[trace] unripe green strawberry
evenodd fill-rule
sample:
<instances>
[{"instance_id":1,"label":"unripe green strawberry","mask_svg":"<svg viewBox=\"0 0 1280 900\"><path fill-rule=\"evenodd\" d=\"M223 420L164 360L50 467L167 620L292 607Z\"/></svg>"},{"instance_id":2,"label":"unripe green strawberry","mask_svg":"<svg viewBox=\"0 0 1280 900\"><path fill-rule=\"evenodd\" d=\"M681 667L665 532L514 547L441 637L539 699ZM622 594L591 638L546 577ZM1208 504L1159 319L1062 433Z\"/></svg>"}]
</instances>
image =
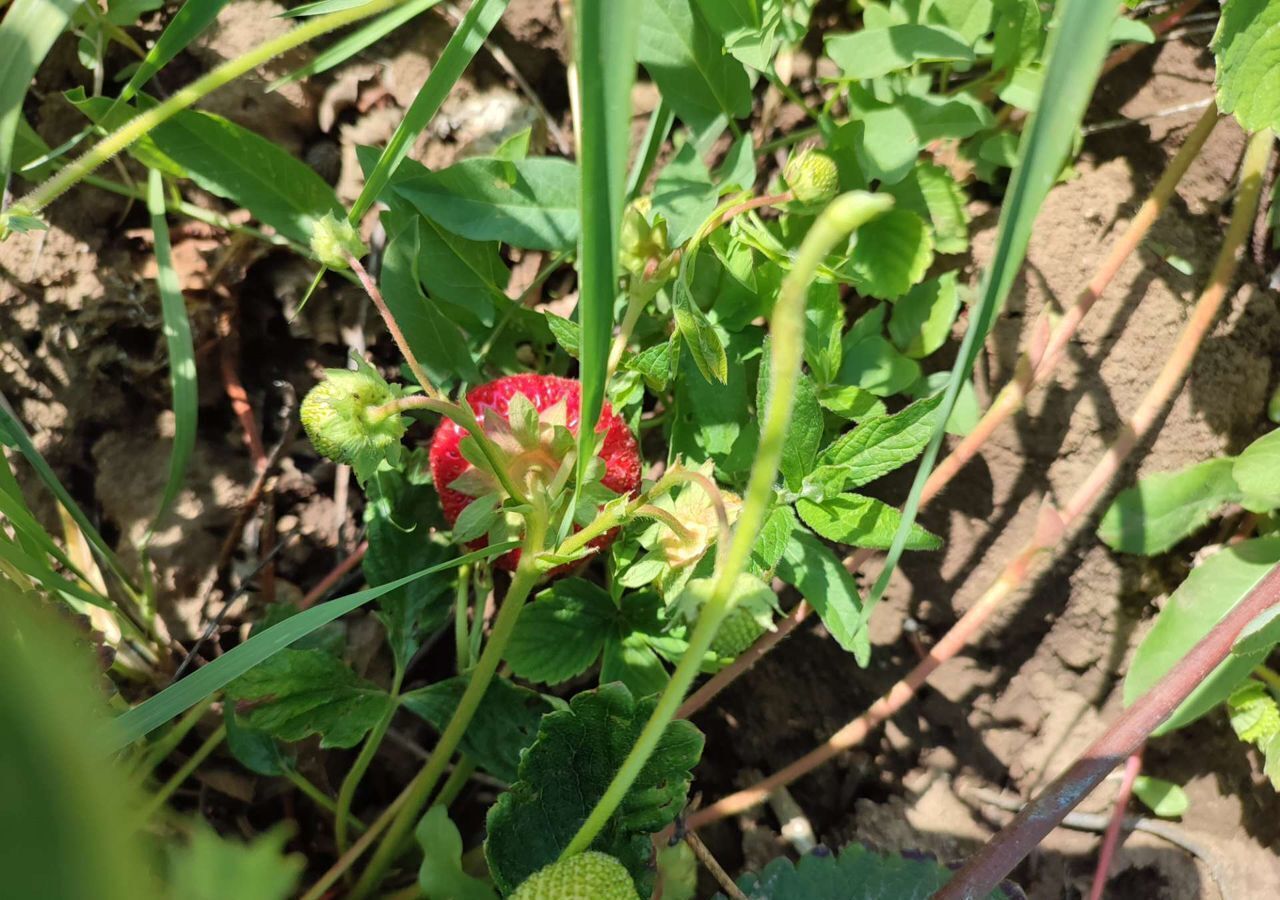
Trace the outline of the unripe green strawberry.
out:
<instances>
[{"instance_id":1,"label":"unripe green strawberry","mask_svg":"<svg viewBox=\"0 0 1280 900\"><path fill-rule=\"evenodd\" d=\"M836 162L830 155L823 151L809 148L790 159L784 171L784 178L797 200L807 203L824 202L833 198L837 193L839 186L839 174Z\"/></svg>"},{"instance_id":2,"label":"unripe green strawberry","mask_svg":"<svg viewBox=\"0 0 1280 900\"><path fill-rule=\"evenodd\" d=\"M326 369L326 379L315 386L304 399L300 411L301 422L317 451L332 460L353 466L362 481L382 459L396 460L406 428L406 419L394 411L389 413L381 408L402 396L404 392L390 385L368 364L361 361L358 370Z\"/></svg>"},{"instance_id":3,"label":"unripe green strawberry","mask_svg":"<svg viewBox=\"0 0 1280 900\"><path fill-rule=\"evenodd\" d=\"M348 268L347 253L358 258L367 253L367 249L361 240L355 228L344 218L340 219L330 212L317 222L310 241L311 250L319 261L329 268L339 270Z\"/></svg>"},{"instance_id":4,"label":"unripe green strawberry","mask_svg":"<svg viewBox=\"0 0 1280 900\"><path fill-rule=\"evenodd\" d=\"M734 658L751 646L767 630L757 620L750 610L743 607L737 607L730 612L722 622L709 648L718 656Z\"/></svg>"},{"instance_id":5,"label":"unripe green strawberry","mask_svg":"<svg viewBox=\"0 0 1280 900\"><path fill-rule=\"evenodd\" d=\"M523 882L511 896L510 900L640 900L631 877L621 862L606 854L595 851L587 851L543 868Z\"/></svg>"}]
</instances>

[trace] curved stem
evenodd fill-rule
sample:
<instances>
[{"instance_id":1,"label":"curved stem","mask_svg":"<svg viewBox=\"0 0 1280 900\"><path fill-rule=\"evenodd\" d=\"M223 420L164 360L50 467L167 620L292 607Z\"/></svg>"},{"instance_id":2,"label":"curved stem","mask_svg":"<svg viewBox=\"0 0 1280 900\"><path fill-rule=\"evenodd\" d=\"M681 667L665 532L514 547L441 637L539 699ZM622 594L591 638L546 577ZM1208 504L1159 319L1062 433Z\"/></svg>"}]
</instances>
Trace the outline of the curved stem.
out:
<instances>
[{"instance_id":1,"label":"curved stem","mask_svg":"<svg viewBox=\"0 0 1280 900\"><path fill-rule=\"evenodd\" d=\"M356 789L376 755L398 708L399 693L404 674L403 667L397 665L389 693L391 701L386 711L366 737L360 752L342 782L337 796L335 816L335 842L339 853L346 852L348 841L348 818Z\"/></svg>"},{"instance_id":2,"label":"curved stem","mask_svg":"<svg viewBox=\"0 0 1280 900\"><path fill-rule=\"evenodd\" d=\"M1105 833L1090 893L1090 900L1102 900L1116 850L1119 846L1123 822L1135 781L1141 770L1141 748L1129 756L1121 785L1114 802L1113 812Z\"/></svg>"},{"instance_id":3,"label":"curved stem","mask_svg":"<svg viewBox=\"0 0 1280 900\"><path fill-rule=\"evenodd\" d=\"M209 73L174 93L169 99L141 113L110 134L11 207L33 216L109 159L170 118L234 79L284 53L328 32L392 8L404 0L372 0L367 4L319 16L224 63Z\"/></svg>"},{"instance_id":4,"label":"curved stem","mask_svg":"<svg viewBox=\"0 0 1280 900\"><path fill-rule=\"evenodd\" d=\"M474 669L453 716L443 732L430 757L406 791L406 798L388 829L369 864L354 887L350 896L354 900L368 896L381 882L395 858L399 843L413 827L475 714L495 674L528 596L539 578L536 559L546 537L546 516L544 510L535 510L526 518L526 536L519 565L494 624L489 640Z\"/></svg>"},{"instance_id":5,"label":"curved stem","mask_svg":"<svg viewBox=\"0 0 1280 900\"><path fill-rule=\"evenodd\" d=\"M820 265L836 244L859 226L892 207L892 197L852 191L835 199L819 216L800 247L793 266L782 285L771 321L772 342L771 379L756 458L751 470L743 506L727 551L719 562L711 594L698 619L686 649L641 734L598 803L562 853L562 859L586 850L610 819L647 762L697 674L724 616L733 608L732 588L747 562L768 511L801 372L805 323L804 311L808 289Z\"/></svg>"},{"instance_id":6,"label":"curved stem","mask_svg":"<svg viewBox=\"0 0 1280 900\"><path fill-rule=\"evenodd\" d=\"M170 797L199 767L205 760L221 743L226 737L227 729L225 724L221 724L153 796L143 815L143 821L148 820L162 808Z\"/></svg>"},{"instance_id":7,"label":"curved stem","mask_svg":"<svg viewBox=\"0 0 1280 900\"><path fill-rule=\"evenodd\" d=\"M428 398L439 401L446 398L436 389L422 368L398 323L387 306L376 284L355 255L348 253L346 259L366 293L374 304L411 371Z\"/></svg>"},{"instance_id":8,"label":"curved stem","mask_svg":"<svg viewBox=\"0 0 1280 900\"><path fill-rule=\"evenodd\" d=\"M300 792L309 799L318 807L333 816L337 815L337 808L335 802L315 785L295 769L285 765L282 776L287 780ZM354 816L348 813L346 817L349 827L353 829L358 833L363 833L367 826Z\"/></svg>"}]
</instances>

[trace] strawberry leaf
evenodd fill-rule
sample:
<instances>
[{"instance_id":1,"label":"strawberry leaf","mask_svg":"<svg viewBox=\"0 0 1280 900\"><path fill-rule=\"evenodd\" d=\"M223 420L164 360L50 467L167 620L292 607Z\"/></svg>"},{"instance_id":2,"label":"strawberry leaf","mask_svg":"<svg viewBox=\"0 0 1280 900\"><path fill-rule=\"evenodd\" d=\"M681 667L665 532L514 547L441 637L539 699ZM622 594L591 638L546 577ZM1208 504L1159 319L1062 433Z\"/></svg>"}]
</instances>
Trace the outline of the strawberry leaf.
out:
<instances>
[{"instance_id":1,"label":"strawberry leaf","mask_svg":"<svg viewBox=\"0 0 1280 900\"><path fill-rule=\"evenodd\" d=\"M909 210L900 208L891 210L862 226L845 268L860 293L881 299L896 299L922 280L933 260L934 252L933 236L920 215Z\"/></svg>"},{"instance_id":2,"label":"strawberry leaf","mask_svg":"<svg viewBox=\"0 0 1280 900\"><path fill-rule=\"evenodd\" d=\"M879 500L854 493L845 493L819 502L801 498L796 504L796 509L803 521L821 536L838 543L861 547L884 549L888 547L901 521L901 514L897 509ZM905 546L909 550L935 550L942 546L942 540L913 522Z\"/></svg>"},{"instance_id":3,"label":"strawberry leaf","mask_svg":"<svg viewBox=\"0 0 1280 900\"><path fill-rule=\"evenodd\" d=\"M916 359L927 357L941 347L950 335L952 325L959 310L960 302L956 272L948 272L940 277L926 281L914 287L894 303L889 324L889 333L893 342L906 356Z\"/></svg>"},{"instance_id":4,"label":"strawberry leaf","mask_svg":"<svg viewBox=\"0 0 1280 900\"><path fill-rule=\"evenodd\" d=\"M188 844L170 850L168 864L169 881L166 894L190 899L236 896L240 900L282 900L293 896L306 862L302 856L284 852L292 834L290 828L281 826L259 836L249 843L220 835L202 822L192 832Z\"/></svg>"},{"instance_id":5,"label":"strawberry leaf","mask_svg":"<svg viewBox=\"0 0 1280 900\"><path fill-rule=\"evenodd\" d=\"M540 593L522 613L507 648L506 659L515 674L530 681L548 684L560 683L585 672L599 657L617 616L617 609L609 593L584 579L568 578L556 582Z\"/></svg>"},{"instance_id":6,"label":"strawberry leaf","mask_svg":"<svg viewBox=\"0 0 1280 900\"><path fill-rule=\"evenodd\" d=\"M940 395L916 401L898 413L866 420L825 448L817 460L818 466L838 466L842 477L837 491L858 487L871 482L909 462L920 454L930 437L934 423L934 414L941 400Z\"/></svg>"},{"instance_id":7,"label":"strawberry leaf","mask_svg":"<svg viewBox=\"0 0 1280 900\"><path fill-rule=\"evenodd\" d=\"M865 667L870 660L870 642L863 618L862 602L853 579L833 552L810 532L797 527L792 534L777 568L778 577L796 588L818 614L827 629L844 650L853 654L859 665Z\"/></svg>"},{"instance_id":8,"label":"strawberry leaf","mask_svg":"<svg viewBox=\"0 0 1280 900\"><path fill-rule=\"evenodd\" d=\"M1280 93L1274 88L1280 73L1280 5L1264 0L1227 0L1222 7L1222 13L1212 44L1216 60L1217 103L1222 113L1233 113L1243 128L1252 132L1265 128L1280 129Z\"/></svg>"},{"instance_id":9,"label":"strawberry leaf","mask_svg":"<svg viewBox=\"0 0 1280 900\"><path fill-rule=\"evenodd\" d=\"M652 713L656 699L636 701L622 684L610 684L574 696L569 708L544 715L536 740L521 756L518 779L488 812L485 850L491 874L500 891L506 895L533 873L556 860L600 799ZM625 798L590 847L616 857L627 867L644 896L649 894L653 878L649 865L652 849L650 836L673 822L686 804L691 769L701 756L703 736L691 723L679 720L670 723Z\"/></svg>"}]
</instances>

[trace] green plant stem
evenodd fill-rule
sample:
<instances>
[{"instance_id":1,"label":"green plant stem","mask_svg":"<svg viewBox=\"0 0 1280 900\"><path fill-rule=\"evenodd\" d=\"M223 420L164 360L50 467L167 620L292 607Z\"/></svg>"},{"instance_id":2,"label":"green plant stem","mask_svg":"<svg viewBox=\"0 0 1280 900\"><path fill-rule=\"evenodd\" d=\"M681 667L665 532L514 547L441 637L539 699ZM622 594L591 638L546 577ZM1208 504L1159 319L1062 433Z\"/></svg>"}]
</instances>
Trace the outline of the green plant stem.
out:
<instances>
[{"instance_id":1,"label":"green plant stem","mask_svg":"<svg viewBox=\"0 0 1280 900\"><path fill-rule=\"evenodd\" d=\"M806 295L820 265L835 246L859 226L892 208L893 197L857 191L838 196L818 217L802 243L790 272L784 280L771 319L771 377L756 458L751 470L743 504L728 550L719 562L711 592L678 665L641 734L598 803L562 853L561 860L586 850L611 818L647 762L696 676L724 616L732 609L732 588L744 569L767 514L792 412L803 357Z\"/></svg>"},{"instance_id":2,"label":"green plant stem","mask_svg":"<svg viewBox=\"0 0 1280 900\"><path fill-rule=\"evenodd\" d=\"M467 686L454 713L426 763L411 783L404 801L369 863L351 892L351 900L367 897L381 882L395 858L399 843L413 827L475 714L496 672L529 594L540 577L536 560L546 538L547 518L545 510L535 508L526 518L526 534L519 565L496 619L488 642L470 676Z\"/></svg>"},{"instance_id":3,"label":"green plant stem","mask_svg":"<svg viewBox=\"0 0 1280 900\"><path fill-rule=\"evenodd\" d=\"M285 766L282 776L287 780L300 792L321 809L336 817L338 813L334 800L327 795L303 775L294 769ZM349 827L357 833L363 833L366 829L365 824L349 812L345 817Z\"/></svg>"},{"instance_id":4,"label":"green plant stem","mask_svg":"<svg viewBox=\"0 0 1280 900\"><path fill-rule=\"evenodd\" d=\"M1264 682L1269 688L1273 694L1280 698L1280 673L1279 673L1265 665L1259 665L1253 670L1253 675Z\"/></svg>"},{"instance_id":5,"label":"green plant stem","mask_svg":"<svg viewBox=\"0 0 1280 900\"><path fill-rule=\"evenodd\" d=\"M398 323L386 304L376 284L360 262L353 254L348 253L346 258L349 265L367 294L376 307L388 330L418 383L429 399L440 401L446 399L433 384L422 368Z\"/></svg>"},{"instance_id":6,"label":"green plant stem","mask_svg":"<svg viewBox=\"0 0 1280 900\"><path fill-rule=\"evenodd\" d=\"M337 797L335 816L335 841L339 854L348 850L348 832L347 821L356 789L376 755L398 708L399 694L404 675L403 666L396 665L389 693L391 700L386 711L366 737L360 752L341 784Z\"/></svg>"},{"instance_id":7,"label":"green plant stem","mask_svg":"<svg viewBox=\"0 0 1280 900\"><path fill-rule=\"evenodd\" d=\"M135 775L140 781L145 780L156 767L173 752L183 739L198 723L212 705L214 699L210 697L189 709L178 722L149 746L144 753L135 771Z\"/></svg>"},{"instance_id":8,"label":"green plant stem","mask_svg":"<svg viewBox=\"0 0 1280 900\"><path fill-rule=\"evenodd\" d=\"M372 0L364 5L319 16L224 63L209 73L174 93L170 98L138 115L110 134L23 198L13 207L33 216L109 159L170 118L236 78L282 54L328 32L392 8L404 0Z\"/></svg>"},{"instance_id":9,"label":"green plant stem","mask_svg":"<svg viewBox=\"0 0 1280 900\"><path fill-rule=\"evenodd\" d=\"M454 631L456 664L457 671L461 674L472 663L469 650L467 613L469 608L470 590L470 566L463 566L458 570L455 597Z\"/></svg>"},{"instance_id":10,"label":"green plant stem","mask_svg":"<svg viewBox=\"0 0 1280 900\"><path fill-rule=\"evenodd\" d=\"M192 755L153 796L143 815L143 821L148 821L162 808L177 788L189 778L226 737L227 730L224 723L217 728Z\"/></svg>"}]
</instances>

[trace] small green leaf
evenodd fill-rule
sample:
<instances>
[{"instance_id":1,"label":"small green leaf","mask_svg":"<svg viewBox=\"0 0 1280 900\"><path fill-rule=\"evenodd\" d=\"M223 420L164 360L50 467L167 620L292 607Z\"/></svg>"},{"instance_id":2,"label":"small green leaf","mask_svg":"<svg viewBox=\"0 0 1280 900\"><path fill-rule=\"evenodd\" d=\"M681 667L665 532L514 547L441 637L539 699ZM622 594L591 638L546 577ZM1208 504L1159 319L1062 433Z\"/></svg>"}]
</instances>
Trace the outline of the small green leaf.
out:
<instances>
[{"instance_id":1,"label":"small green leaf","mask_svg":"<svg viewBox=\"0 0 1280 900\"><path fill-rule=\"evenodd\" d=\"M188 844L169 850L168 895L186 900L220 900L233 896L240 900L284 900L293 896L303 871L305 860L301 855L284 853L291 834L288 828L280 827L259 836L250 843L219 835L210 827L201 823L193 830Z\"/></svg>"},{"instance_id":2,"label":"small green leaf","mask_svg":"<svg viewBox=\"0 0 1280 900\"><path fill-rule=\"evenodd\" d=\"M492 775L506 782L515 780L521 752L532 743L542 716L554 707L537 692L514 684L506 678L497 677L489 685L461 742L461 751ZM448 725L469 683L470 675L461 675L401 694L400 701L404 708L441 730Z\"/></svg>"},{"instance_id":3,"label":"small green leaf","mask_svg":"<svg viewBox=\"0 0 1280 900\"><path fill-rule=\"evenodd\" d=\"M1124 686L1124 701L1128 706L1145 693L1197 643L1268 574L1280 559L1280 537L1272 536L1246 541L1223 549L1192 571L1169 599L1134 655ZM1256 654L1230 656L1203 679L1178 709L1153 734L1162 735L1190 723L1228 697L1266 654Z\"/></svg>"},{"instance_id":4,"label":"small green leaf","mask_svg":"<svg viewBox=\"0 0 1280 900\"><path fill-rule=\"evenodd\" d=\"M1232 728L1240 739L1263 748L1275 735L1280 734L1280 706L1265 684L1248 678L1228 697L1227 708Z\"/></svg>"},{"instance_id":5,"label":"small green leaf","mask_svg":"<svg viewBox=\"0 0 1280 900\"><path fill-rule=\"evenodd\" d=\"M499 508L502 498L497 494L486 494L469 503L459 515L452 528L454 540L459 543L467 543L486 535L491 527L498 521L502 514Z\"/></svg>"},{"instance_id":6,"label":"small green leaf","mask_svg":"<svg viewBox=\"0 0 1280 900\"><path fill-rule=\"evenodd\" d=\"M531 874L556 860L602 796L651 715L656 699L635 701L627 689L618 683L574 695L569 708L544 715L536 740L520 758L519 778L488 812L485 851L492 877L502 893L509 893ZM653 877L649 867L652 846L650 836L673 822L686 804L691 770L701 755L703 739L697 728L682 719L670 722L638 777L590 848L610 854L626 865L642 894L649 895Z\"/></svg>"},{"instance_id":7,"label":"small green leaf","mask_svg":"<svg viewBox=\"0 0 1280 900\"><path fill-rule=\"evenodd\" d=\"M960 301L956 272L948 272L942 276L917 285L895 303L890 317L889 334L894 343L906 356L917 359L927 357L941 347L950 335L951 327L960 308Z\"/></svg>"},{"instance_id":8,"label":"small green leaf","mask_svg":"<svg viewBox=\"0 0 1280 900\"><path fill-rule=\"evenodd\" d=\"M1280 129L1280 92L1274 88L1280 75L1280 5L1266 0L1228 0L1223 5L1220 19L1212 43L1216 61L1217 104L1221 112L1234 114L1242 127L1251 133L1265 128Z\"/></svg>"},{"instance_id":9,"label":"small green leaf","mask_svg":"<svg viewBox=\"0 0 1280 900\"><path fill-rule=\"evenodd\" d=\"M1280 506L1280 428L1252 442L1236 459L1231 471L1232 477L1243 496L1242 501L1246 507L1255 512L1268 512Z\"/></svg>"},{"instance_id":10,"label":"small green leaf","mask_svg":"<svg viewBox=\"0 0 1280 900\"><path fill-rule=\"evenodd\" d=\"M677 328L693 360L706 381L728 384L728 360L724 346L717 331L694 301L684 278L678 277L672 287L672 309Z\"/></svg>"},{"instance_id":11,"label":"small green leaf","mask_svg":"<svg viewBox=\"0 0 1280 900\"><path fill-rule=\"evenodd\" d=\"M752 552L751 562L754 573L762 576L772 572L778 565L797 527L797 519L791 507L785 504L779 504L770 512L763 525Z\"/></svg>"},{"instance_id":12,"label":"small green leaf","mask_svg":"<svg viewBox=\"0 0 1280 900\"><path fill-rule=\"evenodd\" d=\"M687 350L680 354L679 375L675 384L676 401L671 429L671 444L674 452L694 462L712 458L722 473L731 476L749 469L755 455L759 431L753 411L751 387L755 376L749 357L758 354L762 341L761 331L755 327L730 335L726 354L734 363L729 365L727 383L709 380L700 373Z\"/></svg>"},{"instance_id":13,"label":"small green leaf","mask_svg":"<svg viewBox=\"0 0 1280 900\"><path fill-rule=\"evenodd\" d=\"M1182 816L1189 807L1189 800L1184 790L1178 785L1165 780L1145 775L1137 775L1132 788L1134 795L1156 815L1163 818L1176 818Z\"/></svg>"},{"instance_id":14,"label":"small green leaf","mask_svg":"<svg viewBox=\"0 0 1280 900\"><path fill-rule=\"evenodd\" d=\"M846 78L857 80L873 79L892 72L900 71L920 62L953 62L970 63L974 61L973 50L961 36L945 27L914 24L905 24L879 28L865 28L857 32L827 36L825 43L826 53L839 67Z\"/></svg>"},{"instance_id":15,"label":"small green leaf","mask_svg":"<svg viewBox=\"0 0 1280 900\"><path fill-rule=\"evenodd\" d=\"M845 267L858 291L863 294L882 299L895 299L922 280L933 259L933 238L920 216L908 210L893 209L862 226L857 232L857 241Z\"/></svg>"},{"instance_id":16,"label":"small green leaf","mask_svg":"<svg viewBox=\"0 0 1280 900\"><path fill-rule=\"evenodd\" d=\"M964 253L969 247L968 227L970 219L967 208L967 197L963 188L945 167L919 162L906 178L896 184L886 186L885 190L896 198L896 208L914 211L931 222L936 252L948 254Z\"/></svg>"},{"instance_id":17,"label":"small green leaf","mask_svg":"<svg viewBox=\"0 0 1280 900\"><path fill-rule=\"evenodd\" d=\"M877 396L886 397L905 391L921 377L920 364L899 352L886 338L877 334L854 343L846 339L841 367L838 376L839 384L857 387Z\"/></svg>"},{"instance_id":18,"label":"small green leaf","mask_svg":"<svg viewBox=\"0 0 1280 900\"><path fill-rule=\"evenodd\" d=\"M618 614L610 594L597 586L580 578L567 578L558 581L538 595L522 613L508 646L505 658L519 677L538 683L557 684L583 673L599 658Z\"/></svg>"},{"instance_id":19,"label":"small green leaf","mask_svg":"<svg viewBox=\"0 0 1280 900\"><path fill-rule=\"evenodd\" d=\"M463 843L460 833L450 818L446 806L437 804L430 807L420 820L415 830L415 837L422 850L423 858L419 871L418 886L428 900L497 900L497 895L488 884L467 874L462 867Z\"/></svg>"},{"instance_id":20,"label":"small green leaf","mask_svg":"<svg viewBox=\"0 0 1280 900\"><path fill-rule=\"evenodd\" d=\"M796 509L802 520L820 535L835 542L854 546L881 549L888 547L902 518L898 510L881 501L853 493L845 493L819 502L803 499L796 502ZM942 540L913 522L905 547L910 550L935 550L942 546Z\"/></svg>"},{"instance_id":21,"label":"small green leaf","mask_svg":"<svg viewBox=\"0 0 1280 900\"><path fill-rule=\"evenodd\" d=\"M227 747L239 763L253 773L268 777L277 777L284 774L289 763L281 752L276 740L263 730L252 728L241 722L232 704L225 704L224 717Z\"/></svg>"},{"instance_id":22,"label":"small green leaf","mask_svg":"<svg viewBox=\"0 0 1280 900\"><path fill-rule=\"evenodd\" d=\"M719 191L712 182L710 173L692 142L686 142L660 173L655 183L652 196L654 211L664 217L668 224L668 238L671 246L679 246L689 240L715 210Z\"/></svg>"},{"instance_id":23,"label":"small green leaf","mask_svg":"<svg viewBox=\"0 0 1280 900\"><path fill-rule=\"evenodd\" d=\"M852 385L832 385L819 392L819 402L823 408L844 419L856 422L887 415L887 408L881 400L868 390Z\"/></svg>"},{"instance_id":24,"label":"small green leaf","mask_svg":"<svg viewBox=\"0 0 1280 900\"><path fill-rule=\"evenodd\" d=\"M845 319L844 307L837 284L831 283L816 283L810 286L806 308L805 361L818 384L826 385L835 380L842 360L842 345L841 340Z\"/></svg>"},{"instance_id":25,"label":"small green leaf","mask_svg":"<svg viewBox=\"0 0 1280 900\"><path fill-rule=\"evenodd\" d=\"M1203 462L1177 472L1155 474L1142 479L1137 485L1122 492L1104 514L1098 529L1098 536L1111 548L1121 552L1151 555L1163 552L1200 528L1227 503L1238 501L1242 494L1232 476L1233 458L1219 458Z\"/></svg>"},{"instance_id":26,"label":"small green leaf","mask_svg":"<svg viewBox=\"0 0 1280 900\"><path fill-rule=\"evenodd\" d=\"M1039 3L1034 0L995 0L994 41L992 64L995 69L1010 71L1033 62L1039 58L1045 38L1045 33Z\"/></svg>"},{"instance_id":27,"label":"small green leaf","mask_svg":"<svg viewBox=\"0 0 1280 900\"><path fill-rule=\"evenodd\" d=\"M896 414L866 420L823 450L817 465L841 467L845 473L840 490L854 488L871 482L909 462L921 452L931 436L940 395L916 401Z\"/></svg>"},{"instance_id":28,"label":"small green leaf","mask_svg":"<svg viewBox=\"0 0 1280 900\"><path fill-rule=\"evenodd\" d=\"M544 314L548 325L557 343L569 356L577 358L580 351L580 330L576 322L562 317L545 310Z\"/></svg>"},{"instance_id":29,"label":"small green leaf","mask_svg":"<svg viewBox=\"0 0 1280 900\"><path fill-rule=\"evenodd\" d=\"M965 41L971 43L990 32L993 10L993 0L936 0L928 9L928 18L932 21L946 26L962 36Z\"/></svg>"},{"instance_id":30,"label":"small green leaf","mask_svg":"<svg viewBox=\"0 0 1280 900\"><path fill-rule=\"evenodd\" d=\"M853 149L865 176L892 185L906 177L915 166L921 149L930 142L945 138L966 138L992 125L993 118L989 110L974 98L964 94L951 97L906 95L896 98L892 104L865 102L853 121L836 130L836 143Z\"/></svg>"},{"instance_id":31,"label":"small green leaf","mask_svg":"<svg viewBox=\"0 0 1280 900\"><path fill-rule=\"evenodd\" d=\"M640 373L649 387L656 392L665 391L674 373L674 364L680 354L673 350L673 341L667 341L649 347L637 354L627 357L624 362L624 367Z\"/></svg>"},{"instance_id":32,"label":"small green leaf","mask_svg":"<svg viewBox=\"0 0 1280 900\"><path fill-rule=\"evenodd\" d=\"M284 741L299 741L313 734L320 734L322 748L355 746L385 714L392 701L389 695L372 683L357 677L347 665L324 651L284 649L227 685L226 698L245 704L240 711L251 727L263 730Z\"/></svg>"},{"instance_id":33,"label":"small green leaf","mask_svg":"<svg viewBox=\"0 0 1280 900\"><path fill-rule=\"evenodd\" d=\"M870 658L870 639L863 620L862 604L855 582L834 553L814 535L802 528L796 528L791 535L777 569L778 578L796 588L817 613L832 636L843 649L853 654L859 666L866 667Z\"/></svg>"},{"instance_id":34,"label":"small green leaf","mask_svg":"<svg viewBox=\"0 0 1280 900\"><path fill-rule=\"evenodd\" d=\"M482 241L495 240L525 249L570 250L577 246L580 227L578 203L579 187L577 166L560 158L539 157L516 161L478 158L464 160L440 171L397 180L392 188L427 217L450 231L467 238Z\"/></svg>"},{"instance_id":35,"label":"small green leaf","mask_svg":"<svg viewBox=\"0 0 1280 900\"><path fill-rule=\"evenodd\" d=\"M419 222L416 273L432 298L454 306L474 316L485 326L493 325L495 308L505 308L511 304L505 293L510 277L510 271L499 255L499 245L492 241L472 241L445 229L430 219L422 218Z\"/></svg>"}]
</instances>

